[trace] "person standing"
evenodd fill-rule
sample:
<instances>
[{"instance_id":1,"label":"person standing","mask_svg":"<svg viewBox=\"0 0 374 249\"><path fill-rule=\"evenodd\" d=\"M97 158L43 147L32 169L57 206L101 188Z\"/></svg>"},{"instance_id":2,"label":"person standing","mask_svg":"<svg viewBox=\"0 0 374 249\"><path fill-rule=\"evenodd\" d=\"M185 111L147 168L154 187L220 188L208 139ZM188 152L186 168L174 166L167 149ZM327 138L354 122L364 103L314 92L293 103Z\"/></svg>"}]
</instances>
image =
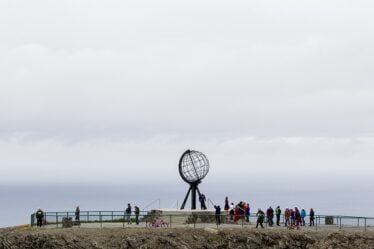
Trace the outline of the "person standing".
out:
<instances>
[{"instance_id":1,"label":"person standing","mask_svg":"<svg viewBox=\"0 0 374 249\"><path fill-rule=\"evenodd\" d=\"M280 206L277 206L276 211L275 209L276 218L276 222L277 226L280 226L280 221L281 211Z\"/></svg>"},{"instance_id":2,"label":"person standing","mask_svg":"<svg viewBox=\"0 0 374 249\"><path fill-rule=\"evenodd\" d=\"M249 222L250 212L250 207L249 203L246 203L245 210L246 222Z\"/></svg>"},{"instance_id":3,"label":"person standing","mask_svg":"<svg viewBox=\"0 0 374 249\"><path fill-rule=\"evenodd\" d=\"M229 214L230 216L230 220L233 221L234 220L235 208L234 203L231 203L230 208Z\"/></svg>"},{"instance_id":4,"label":"person standing","mask_svg":"<svg viewBox=\"0 0 374 249\"><path fill-rule=\"evenodd\" d=\"M310 226L314 226L314 222L315 214L313 208L311 208L310 211L309 215L310 217Z\"/></svg>"},{"instance_id":5,"label":"person standing","mask_svg":"<svg viewBox=\"0 0 374 249\"><path fill-rule=\"evenodd\" d=\"M257 214L256 212L257 219L256 228L258 228L259 223L261 227L264 228L263 225L265 215L263 211L260 209L259 208Z\"/></svg>"},{"instance_id":6,"label":"person standing","mask_svg":"<svg viewBox=\"0 0 374 249\"><path fill-rule=\"evenodd\" d=\"M205 202L206 202L206 198L204 194L200 194L199 199L201 206L201 210L206 210L207 208Z\"/></svg>"},{"instance_id":7,"label":"person standing","mask_svg":"<svg viewBox=\"0 0 374 249\"><path fill-rule=\"evenodd\" d=\"M295 218L296 226L299 226L301 223L301 215L299 210L296 206L295 208Z\"/></svg>"},{"instance_id":8,"label":"person standing","mask_svg":"<svg viewBox=\"0 0 374 249\"><path fill-rule=\"evenodd\" d=\"M266 216L267 214L267 217L269 226L272 227L273 225L274 210L273 210L271 206L267 209Z\"/></svg>"},{"instance_id":9,"label":"person standing","mask_svg":"<svg viewBox=\"0 0 374 249\"><path fill-rule=\"evenodd\" d=\"M235 223L239 220L240 216L239 204L238 203L235 207L234 212L234 223Z\"/></svg>"},{"instance_id":10,"label":"person standing","mask_svg":"<svg viewBox=\"0 0 374 249\"><path fill-rule=\"evenodd\" d=\"M293 225L295 225L295 212L291 207L290 211L290 215L291 223Z\"/></svg>"},{"instance_id":11,"label":"person standing","mask_svg":"<svg viewBox=\"0 0 374 249\"><path fill-rule=\"evenodd\" d=\"M126 208L126 212L127 220L128 224L131 224L131 210L132 212L131 208L132 210L130 203L128 203L128 207Z\"/></svg>"},{"instance_id":12,"label":"person standing","mask_svg":"<svg viewBox=\"0 0 374 249\"><path fill-rule=\"evenodd\" d=\"M215 214L216 224L219 225L221 224L221 209L219 205L215 206L214 205L215 210Z\"/></svg>"},{"instance_id":13,"label":"person standing","mask_svg":"<svg viewBox=\"0 0 374 249\"><path fill-rule=\"evenodd\" d=\"M75 221L78 225L80 222L80 210L79 206L77 206L75 212Z\"/></svg>"},{"instance_id":14,"label":"person standing","mask_svg":"<svg viewBox=\"0 0 374 249\"><path fill-rule=\"evenodd\" d=\"M230 210L229 201L227 195L225 198L224 210L227 212Z\"/></svg>"},{"instance_id":15,"label":"person standing","mask_svg":"<svg viewBox=\"0 0 374 249\"><path fill-rule=\"evenodd\" d=\"M301 220L302 226L305 226L305 221L306 213L305 209L302 209L301 212Z\"/></svg>"},{"instance_id":16,"label":"person standing","mask_svg":"<svg viewBox=\"0 0 374 249\"><path fill-rule=\"evenodd\" d=\"M134 207L135 211L135 215L136 225L139 225L139 218L140 210L138 206L136 206Z\"/></svg>"},{"instance_id":17,"label":"person standing","mask_svg":"<svg viewBox=\"0 0 374 249\"><path fill-rule=\"evenodd\" d=\"M290 224L290 212L289 208L286 208L284 213L285 221L285 226L291 225Z\"/></svg>"},{"instance_id":18,"label":"person standing","mask_svg":"<svg viewBox=\"0 0 374 249\"><path fill-rule=\"evenodd\" d=\"M37 225L37 227L42 227L43 223L44 213L41 208L39 208L36 213Z\"/></svg>"}]
</instances>

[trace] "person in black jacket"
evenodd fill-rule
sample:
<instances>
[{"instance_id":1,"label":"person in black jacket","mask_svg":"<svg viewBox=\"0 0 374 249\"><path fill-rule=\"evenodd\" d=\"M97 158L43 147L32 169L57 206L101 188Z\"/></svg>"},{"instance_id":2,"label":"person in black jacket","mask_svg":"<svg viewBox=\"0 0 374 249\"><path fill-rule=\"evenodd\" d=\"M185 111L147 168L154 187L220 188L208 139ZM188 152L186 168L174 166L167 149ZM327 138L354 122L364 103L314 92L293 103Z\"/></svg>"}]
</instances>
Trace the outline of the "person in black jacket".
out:
<instances>
[{"instance_id":1,"label":"person in black jacket","mask_svg":"<svg viewBox=\"0 0 374 249\"><path fill-rule=\"evenodd\" d=\"M37 225L38 227L42 227L43 223L44 213L41 208L39 208L36 213Z\"/></svg>"},{"instance_id":2,"label":"person in black jacket","mask_svg":"<svg viewBox=\"0 0 374 249\"><path fill-rule=\"evenodd\" d=\"M200 194L199 199L201 206L201 210L206 210L207 208L205 202L206 202L206 198L204 194Z\"/></svg>"},{"instance_id":3,"label":"person in black jacket","mask_svg":"<svg viewBox=\"0 0 374 249\"><path fill-rule=\"evenodd\" d=\"M218 206L214 206L215 210L215 214L216 224L219 225L221 224L221 209L219 205Z\"/></svg>"},{"instance_id":4,"label":"person in black jacket","mask_svg":"<svg viewBox=\"0 0 374 249\"><path fill-rule=\"evenodd\" d=\"M263 225L265 215L263 211L260 209L258 209L258 211L256 215L257 217L257 221L256 228L258 228L259 223L263 229L264 228Z\"/></svg>"},{"instance_id":5,"label":"person in black jacket","mask_svg":"<svg viewBox=\"0 0 374 249\"><path fill-rule=\"evenodd\" d=\"M79 206L77 206L75 212L75 221L78 225L80 222L80 210Z\"/></svg>"},{"instance_id":6,"label":"person in black jacket","mask_svg":"<svg viewBox=\"0 0 374 249\"><path fill-rule=\"evenodd\" d=\"M311 208L309 213L310 219L310 226L314 226L315 213L314 212L313 208Z\"/></svg>"},{"instance_id":7,"label":"person in black jacket","mask_svg":"<svg viewBox=\"0 0 374 249\"><path fill-rule=\"evenodd\" d=\"M135 211L135 215L136 225L139 225L139 218L140 210L138 206L136 206L134 207Z\"/></svg>"},{"instance_id":8,"label":"person in black jacket","mask_svg":"<svg viewBox=\"0 0 374 249\"><path fill-rule=\"evenodd\" d=\"M276 218L276 222L277 226L280 226L280 220L281 212L282 212L280 208L280 206L276 206L278 207L275 209Z\"/></svg>"},{"instance_id":9,"label":"person in black jacket","mask_svg":"<svg viewBox=\"0 0 374 249\"><path fill-rule=\"evenodd\" d=\"M272 227L274 222L273 221L274 215L274 211L271 206L267 209L266 216L267 214L267 217L269 226Z\"/></svg>"},{"instance_id":10,"label":"person in black jacket","mask_svg":"<svg viewBox=\"0 0 374 249\"><path fill-rule=\"evenodd\" d=\"M128 224L131 224L131 214L132 210L130 209L132 209L130 203L128 203L128 207L126 208L126 212L127 220Z\"/></svg>"}]
</instances>

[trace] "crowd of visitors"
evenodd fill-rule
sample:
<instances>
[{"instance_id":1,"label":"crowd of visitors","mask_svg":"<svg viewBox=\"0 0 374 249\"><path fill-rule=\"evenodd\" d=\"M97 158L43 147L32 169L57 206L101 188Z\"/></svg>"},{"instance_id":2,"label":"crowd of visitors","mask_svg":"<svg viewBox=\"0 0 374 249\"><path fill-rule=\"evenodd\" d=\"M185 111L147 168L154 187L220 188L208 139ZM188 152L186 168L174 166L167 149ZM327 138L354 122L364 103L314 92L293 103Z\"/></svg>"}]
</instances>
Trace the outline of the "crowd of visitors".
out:
<instances>
[{"instance_id":1,"label":"crowd of visitors","mask_svg":"<svg viewBox=\"0 0 374 249\"><path fill-rule=\"evenodd\" d=\"M250 212L250 204L243 201L240 201L238 204L234 205L233 201L230 206L229 203L228 197L225 198L225 203L224 208L225 212L229 214L230 220L237 224L238 220L242 218L246 220L246 222L249 222Z\"/></svg>"},{"instance_id":2,"label":"crowd of visitors","mask_svg":"<svg viewBox=\"0 0 374 249\"><path fill-rule=\"evenodd\" d=\"M256 224L256 229L259 226L263 228L265 222L270 227L274 227L274 216L276 226L280 226L282 213L283 217L284 226L289 227L298 227L306 225L306 217L309 216L309 226L315 226L315 213L312 207L307 215L305 208L300 211L298 207L290 208L285 208L283 214L280 206L276 206L275 211L270 205L265 212L259 208L256 214L257 219ZM226 219L225 222L229 222L236 223L240 220L250 223L250 204L247 202L241 201L235 205L232 201L230 204L228 197L226 195L224 202L224 210ZM125 211L125 220L128 224L132 224L132 213L135 213L135 222L138 226L139 220L140 210L138 206L134 206L134 211L131 205L129 202ZM45 214L40 208L36 211L35 215L37 222L37 226L41 227L45 221L44 220ZM215 211L215 216L216 224L220 226L222 215L220 205L214 205ZM201 205L201 209L203 210L207 209L205 204L206 198L202 193L199 197ZM77 205L75 212L75 220L76 224L80 224L80 209Z\"/></svg>"},{"instance_id":3,"label":"crowd of visitors","mask_svg":"<svg viewBox=\"0 0 374 249\"><path fill-rule=\"evenodd\" d=\"M301 212L296 206L294 209L286 208L284 214L285 222L285 226L293 225L300 226L305 226L306 222L305 221L307 214L305 209L301 209ZM314 216L315 216L313 208L311 208L309 212L309 226L314 226Z\"/></svg>"},{"instance_id":4,"label":"crowd of visitors","mask_svg":"<svg viewBox=\"0 0 374 249\"><path fill-rule=\"evenodd\" d=\"M296 207L294 209L290 208L285 209L283 214L284 218L283 221L285 226L297 226L297 227L306 225L305 217L309 216L309 226L314 226L315 213L312 207L307 215L307 213L305 209L298 210L300 209ZM250 206L248 202L241 201L235 205L232 201L230 204L228 197L225 197L224 205L224 209L228 216L230 220L235 223L240 219L245 219L246 222L251 222L249 221L250 213ZM274 209L270 206L265 212L259 208L256 214L257 220L256 224L256 228L259 226L263 227L263 223L267 223L269 227L274 227L274 217L276 226L280 226L281 220L282 211L280 206L278 206ZM217 224L221 222L220 219L218 223L217 218L218 213L217 210L217 206L215 206L216 210L216 218ZM219 212L220 214L220 207Z\"/></svg>"},{"instance_id":5,"label":"crowd of visitors","mask_svg":"<svg viewBox=\"0 0 374 249\"><path fill-rule=\"evenodd\" d=\"M286 227L289 226L305 226L306 222L305 221L307 214L305 209L301 209L301 211L300 212L299 208L295 207L294 209L290 208L286 208L283 215L284 215L284 224ZM273 221L274 215L274 211L271 206L267 209L266 213L266 217L268 225L271 227L274 225ZM258 211L256 215L257 217L257 223L256 228L260 224L262 228L263 227L262 223L264 222L265 215L263 211L259 208ZM277 226L280 226L280 219L282 212L279 205L277 208L275 209L276 223ZM314 212L313 208L311 208L309 212L309 226L314 226L315 213Z\"/></svg>"}]
</instances>

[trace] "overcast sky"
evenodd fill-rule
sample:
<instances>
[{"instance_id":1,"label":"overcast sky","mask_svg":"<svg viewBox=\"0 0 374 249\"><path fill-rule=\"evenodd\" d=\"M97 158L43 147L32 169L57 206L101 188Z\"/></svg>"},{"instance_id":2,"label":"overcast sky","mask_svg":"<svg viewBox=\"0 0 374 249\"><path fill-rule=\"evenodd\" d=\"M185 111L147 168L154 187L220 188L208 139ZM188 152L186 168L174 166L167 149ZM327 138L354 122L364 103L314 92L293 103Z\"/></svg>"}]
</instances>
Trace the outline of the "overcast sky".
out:
<instances>
[{"instance_id":1,"label":"overcast sky","mask_svg":"<svg viewBox=\"0 0 374 249\"><path fill-rule=\"evenodd\" d=\"M203 151L211 161L211 173L206 177L212 180L242 178L250 172L271 172L285 175L330 173L339 174L374 175L374 69L374 2L370 0L257 1L177 0L90 1L4 0L0 3L0 177L1 183L34 182L83 182L92 183L133 182L160 176L180 182L177 167L179 157L187 148Z\"/></svg>"}]
</instances>

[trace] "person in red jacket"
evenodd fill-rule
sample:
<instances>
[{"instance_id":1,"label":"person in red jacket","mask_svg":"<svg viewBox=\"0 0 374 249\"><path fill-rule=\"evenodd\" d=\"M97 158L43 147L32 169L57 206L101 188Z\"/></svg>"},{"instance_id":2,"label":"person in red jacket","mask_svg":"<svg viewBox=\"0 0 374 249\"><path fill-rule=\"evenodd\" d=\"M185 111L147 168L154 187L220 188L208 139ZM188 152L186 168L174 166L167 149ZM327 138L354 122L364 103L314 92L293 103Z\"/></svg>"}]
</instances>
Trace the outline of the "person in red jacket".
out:
<instances>
[{"instance_id":1,"label":"person in red jacket","mask_svg":"<svg viewBox=\"0 0 374 249\"><path fill-rule=\"evenodd\" d=\"M290 224L290 216L291 216L289 208L286 208L284 214L285 222L285 226L291 225Z\"/></svg>"}]
</instances>

